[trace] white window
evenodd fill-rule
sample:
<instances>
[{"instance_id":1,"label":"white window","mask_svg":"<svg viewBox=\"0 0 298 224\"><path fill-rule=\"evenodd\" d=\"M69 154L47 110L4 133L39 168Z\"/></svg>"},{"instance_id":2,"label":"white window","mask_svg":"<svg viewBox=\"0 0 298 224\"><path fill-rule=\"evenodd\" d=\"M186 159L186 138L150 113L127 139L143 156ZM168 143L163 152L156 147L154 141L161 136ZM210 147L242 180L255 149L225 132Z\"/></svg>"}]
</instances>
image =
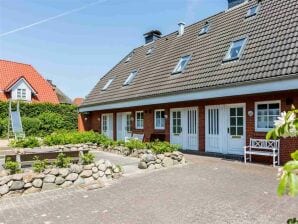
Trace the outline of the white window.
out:
<instances>
[{"instance_id":1,"label":"white window","mask_svg":"<svg viewBox=\"0 0 298 224\"><path fill-rule=\"evenodd\" d=\"M173 130L172 130L174 135L179 135L182 131L182 124L181 111L174 111L172 114L173 117L172 118L173 125L172 126Z\"/></svg>"},{"instance_id":2,"label":"white window","mask_svg":"<svg viewBox=\"0 0 298 224\"><path fill-rule=\"evenodd\" d=\"M136 114L136 120L135 118L136 122L136 129L143 129L144 127L144 112L142 111L137 111Z\"/></svg>"},{"instance_id":3,"label":"white window","mask_svg":"<svg viewBox=\"0 0 298 224\"><path fill-rule=\"evenodd\" d=\"M26 100L26 89L17 89L17 99Z\"/></svg>"},{"instance_id":4,"label":"white window","mask_svg":"<svg viewBox=\"0 0 298 224\"><path fill-rule=\"evenodd\" d=\"M103 132L107 132L108 128L107 122L108 124L107 119L107 115L103 115L102 118L102 128Z\"/></svg>"},{"instance_id":5,"label":"white window","mask_svg":"<svg viewBox=\"0 0 298 224\"><path fill-rule=\"evenodd\" d=\"M130 133L132 131L131 122L131 114L129 113L130 114L126 114L126 131Z\"/></svg>"},{"instance_id":6,"label":"white window","mask_svg":"<svg viewBox=\"0 0 298 224\"><path fill-rule=\"evenodd\" d=\"M183 71L187 65L191 57L192 56L189 55L181 57L178 63L172 73L175 74L175 73L179 73Z\"/></svg>"},{"instance_id":7,"label":"white window","mask_svg":"<svg viewBox=\"0 0 298 224\"><path fill-rule=\"evenodd\" d=\"M269 101L265 102L257 102L255 106L255 127L256 131L263 131L265 132L273 128L274 126L274 121L277 120L278 116L280 116L280 101Z\"/></svg>"},{"instance_id":8,"label":"white window","mask_svg":"<svg viewBox=\"0 0 298 224\"><path fill-rule=\"evenodd\" d=\"M246 40L246 38L243 38L232 42L230 45L229 49L224 59L225 60L227 61L239 59L240 55L243 50Z\"/></svg>"},{"instance_id":9,"label":"white window","mask_svg":"<svg viewBox=\"0 0 298 224\"><path fill-rule=\"evenodd\" d=\"M108 81L102 89L103 91L107 89L111 84L113 81L113 79L109 79Z\"/></svg>"},{"instance_id":10,"label":"white window","mask_svg":"<svg viewBox=\"0 0 298 224\"><path fill-rule=\"evenodd\" d=\"M248 17L255 16L257 13L259 9L259 6L257 5L252 7L247 11L247 13L246 17Z\"/></svg>"},{"instance_id":11,"label":"white window","mask_svg":"<svg viewBox=\"0 0 298 224\"><path fill-rule=\"evenodd\" d=\"M133 73L132 71L126 80L123 84L124 85L129 85L134 79L137 74L137 71L133 71Z\"/></svg>"},{"instance_id":12,"label":"white window","mask_svg":"<svg viewBox=\"0 0 298 224\"><path fill-rule=\"evenodd\" d=\"M201 30L199 33L199 35L202 35L208 32L209 28L209 24L206 24Z\"/></svg>"},{"instance_id":13,"label":"white window","mask_svg":"<svg viewBox=\"0 0 298 224\"><path fill-rule=\"evenodd\" d=\"M163 110L155 110L155 129L164 129L165 127L165 111Z\"/></svg>"},{"instance_id":14,"label":"white window","mask_svg":"<svg viewBox=\"0 0 298 224\"><path fill-rule=\"evenodd\" d=\"M146 55L150 55L153 51L153 47L152 47L148 49L146 53Z\"/></svg>"}]
</instances>

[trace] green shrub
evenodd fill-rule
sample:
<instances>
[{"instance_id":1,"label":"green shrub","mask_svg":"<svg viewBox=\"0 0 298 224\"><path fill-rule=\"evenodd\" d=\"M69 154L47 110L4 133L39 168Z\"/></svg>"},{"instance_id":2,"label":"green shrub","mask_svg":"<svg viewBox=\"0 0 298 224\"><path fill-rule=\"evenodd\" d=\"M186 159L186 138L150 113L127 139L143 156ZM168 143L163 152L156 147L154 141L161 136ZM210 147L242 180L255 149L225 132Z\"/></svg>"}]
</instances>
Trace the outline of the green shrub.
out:
<instances>
[{"instance_id":1,"label":"green shrub","mask_svg":"<svg viewBox=\"0 0 298 224\"><path fill-rule=\"evenodd\" d=\"M11 162L10 158L7 158L6 162L5 160L4 168L8 170L9 170L10 174L20 173L18 172L22 171L20 169L20 164L18 162L12 161Z\"/></svg>"},{"instance_id":2,"label":"green shrub","mask_svg":"<svg viewBox=\"0 0 298 224\"><path fill-rule=\"evenodd\" d=\"M39 147L41 145L39 141L36 137L27 137L23 139L12 140L10 143L11 148L12 147L19 148L30 148Z\"/></svg>"},{"instance_id":3,"label":"green shrub","mask_svg":"<svg viewBox=\"0 0 298 224\"><path fill-rule=\"evenodd\" d=\"M177 145L171 144L168 142L154 141L156 142L153 142L149 143L149 148L156 154L162 154L168 152L178 151L179 150L179 146Z\"/></svg>"},{"instance_id":4,"label":"green shrub","mask_svg":"<svg viewBox=\"0 0 298 224\"><path fill-rule=\"evenodd\" d=\"M89 152L88 153L84 153L81 157L83 164L83 165L87 165L93 163L95 158L94 154L93 154Z\"/></svg>"},{"instance_id":5,"label":"green shrub","mask_svg":"<svg viewBox=\"0 0 298 224\"><path fill-rule=\"evenodd\" d=\"M8 120L9 119L5 118L1 119L0 117L0 137L8 136L7 135Z\"/></svg>"},{"instance_id":6,"label":"green shrub","mask_svg":"<svg viewBox=\"0 0 298 224\"><path fill-rule=\"evenodd\" d=\"M42 172L46 169L48 162L45 158L45 160L40 160L38 156L35 156L34 158L34 162L32 166L34 171L34 172L38 172L38 173Z\"/></svg>"},{"instance_id":7,"label":"green shrub","mask_svg":"<svg viewBox=\"0 0 298 224\"><path fill-rule=\"evenodd\" d=\"M43 136L43 132L41 130L41 122L38 118L24 117L22 119L23 129L25 133L27 136L31 136L35 135L36 136Z\"/></svg>"},{"instance_id":8,"label":"green shrub","mask_svg":"<svg viewBox=\"0 0 298 224\"><path fill-rule=\"evenodd\" d=\"M65 168L69 167L71 162L71 158L69 157L65 157L67 156L63 153L59 153L54 163L57 167L61 168Z\"/></svg>"},{"instance_id":9,"label":"green shrub","mask_svg":"<svg viewBox=\"0 0 298 224\"><path fill-rule=\"evenodd\" d=\"M125 143L125 145L129 150L138 149L142 149L146 148L146 144L139 140L135 139L133 139L129 140L129 141Z\"/></svg>"},{"instance_id":10,"label":"green shrub","mask_svg":"<svg viewBox=\"0 0 298 224\"><path fill-rule=\"evenodd\" d=\"M287 220L287 224L298 224L298 220L296 218L292 218Z\"/></svg>"},{"instance_id":11,"label":"green shrub","mask_svg":"<svg viewBox=\"0 0 298 224\"><path fill-rule=\"evenodd\" d=\"M62 115L52 112L43 112L37 117L40 121L40 131L42 134L46 134L63 129L65 128L64 121Z\"/></svg>"}]
</instances>

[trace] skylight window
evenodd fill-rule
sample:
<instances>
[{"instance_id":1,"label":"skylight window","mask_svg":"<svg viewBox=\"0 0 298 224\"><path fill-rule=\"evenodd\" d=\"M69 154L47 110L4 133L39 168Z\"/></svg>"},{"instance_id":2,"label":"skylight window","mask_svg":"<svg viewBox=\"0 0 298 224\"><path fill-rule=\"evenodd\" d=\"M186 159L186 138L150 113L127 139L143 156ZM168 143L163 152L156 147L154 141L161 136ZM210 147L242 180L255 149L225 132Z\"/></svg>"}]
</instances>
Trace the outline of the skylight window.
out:
<instances>
[{"instance_id":1,"label":"skylight window","mask_svg":"<svg viewBox=\"0 0 298 224\"><path fill-rule=\"evenodd\" d=\"M224 61L227 61L239 59L240 55L243 50L246 40L246 38L243 38L232 42L230 45L229 49L224 59Z\"/></svg>"},{"instance_id":2,"label":"skylight window","mask_svg":"<svg viewBox=\"0 0 298 224\"><path fill-rule=\"evenodd\" d=\"M207 33L209 29L209 24L206 24L201 30L199 33L199 35L202 35Z\"/></svg>"},{"instance_id":3,"label":"skylight window","mask_svg":"<svg viewBox=\"0 0 298 224\"><path fill-rule=\"evenodd\" d=\"M133 53L132 53L130 54L129 54L124 62L126 63L130 61L133 55Z\"/></svg>"},{"instance_id":4,"label":"skylight window","mask_svg":"<svg viewBox=\"0 0 298 224\"><path fill-rule=\"evenodd\" d=\"M192 56L189 55L181 57L178 63L172 73L173 73L173 74L182 72L186 67L191 57Z\"/></svg>"},{"instance_id":5,"label":"skylight window","mask_svg":"<svg viewBox=\"0 0 298 224\"><path fill-rule=\"evenodd\" d=\"M247 12L246 18L247 17L251 17L256 15L258 11L259 7L258 5L251 7Z\"/></svg>"},{"instance_id":6,"label":"skylight window","mask_svg":"<svg viewBox=\"0 0 298 224\"><path fill-rule=\"evenodd\" d=\"M108 81L102 89L103 91L107 89L108 89L109 85L110 86L114 79L109 79Z\"/></svg>"},{"instance_id":7,"label":"skylight window","mask_svg":"<svg viewBox=\"0 0 298 224\"><path fill-rule=\"evenodd\" d=\"M131 83L134 79L137 74L137 71L133 71L133 73L132 71L126 80L123 84L124 86L127 85L131 84Z\"/></svg>"},{"instance_id":8,"label":"skylight window","mask_svg":"<svg viewBox=\"0 0 298 224\"><path fill-rule=\"evenodd\" d=\"M153 47L152 47L148 49L146 53L146 55L150 55L153 51Z\"/></svg>"}]
</instances>

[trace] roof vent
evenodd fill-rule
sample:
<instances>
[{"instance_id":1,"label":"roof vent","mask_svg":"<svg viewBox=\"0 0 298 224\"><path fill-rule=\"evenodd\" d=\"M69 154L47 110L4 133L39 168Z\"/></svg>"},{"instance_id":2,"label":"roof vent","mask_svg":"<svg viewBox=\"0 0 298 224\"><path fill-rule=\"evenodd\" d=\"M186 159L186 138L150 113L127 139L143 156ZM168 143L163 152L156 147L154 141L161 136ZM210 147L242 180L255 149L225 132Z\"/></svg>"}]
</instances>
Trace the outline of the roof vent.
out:
<instances>
[{"instance_id":1,"label":"roof vent","mask_svg":"<svg viewBox=\"0 0 298 224\"><path fill-rule=\"evenodd\" d=\"M247 0L228 0L228 7L229 9L236 6L245 2Z\"/></svg>"},{"instance_id":2,"label":"roof vent","mask_svg":"<svg viewBox=\"0 0 298 224\"><path fill-rule=\"evenodd\" d=\"M181 36L184 34L185 23L183 22L179 22L178 24L179 28L178 31L178 35Z\"/></svg>"},{"instance_id":3,"label":"roof vent","mask_svg":"<svg viewBox=\"0 0 298 224\"><path fill-rule=\"evenodd\" d=\"M153 30L149 32L144 34L145 40L145 44L151 43L152 42L160 38L161 38L162 33L158 30Z\"/></svg>"}]
</instances>

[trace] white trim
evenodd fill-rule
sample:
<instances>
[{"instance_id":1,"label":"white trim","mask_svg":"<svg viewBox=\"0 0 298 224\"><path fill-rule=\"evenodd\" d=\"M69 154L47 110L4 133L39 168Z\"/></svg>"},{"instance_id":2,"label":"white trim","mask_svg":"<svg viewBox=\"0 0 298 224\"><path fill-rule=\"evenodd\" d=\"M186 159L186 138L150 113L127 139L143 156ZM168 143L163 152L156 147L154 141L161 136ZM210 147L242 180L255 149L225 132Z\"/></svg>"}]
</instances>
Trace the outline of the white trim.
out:
<instances>
[{"instance_id":1,"label":"white trim","mask_svg":"<svg viewBox=\"0 0 298 224\"><path fill-rule=\"evenodd\" d=\"M255 113L254 111L255 115L254 117L255 121L255 131L258 132L267 132L273 128L258 128L257 125L257 119L258 115L257 106L260 104L274 104L278 103L279 105L279 110L281 114L281 100L273 100L271 101L259 101L255 102Z\"/></svg>"},{"instance_id":2,"label":"white trim","mask_svg":"<svg viewBox=\"0 0 298 224\"><path fill-rule=\"evenodd\" d=\"M11 91L14 87L22 81L30 88L31 92L34 92L32 93L37 94L35 90L33 88L25 79L26 78L21 77L23 78L18 79L7 91L7 92Z\"/></svg>"},{"instance_id":3,"label":"white trim","mask_svg":"<svg viewBox=\"0 0 298 224\"><path fill-rule=\"evenodd\" d=\"M144 111L136 111L135 114L135 129L139 129L140 130L144 129ZM137 120L138 122L137 115L139 113L143 113L143 126L142 127L137 125Z\"/></svg>"},{"instance_id":4,"label":"white trim","mask_svg":"<svg viewBox=\"0 0 298 224\"><path fill-rule=\"evenodd\" d=\"M93 111L110 109L125 108L137 106L152 105L168 103L181 102L196 100L209 99L220 97L235 96L250 94L264 93L269 92L276 91L297 90L298 84L298 78L291 79L285 80L280 80L263 83L255 83L248 85L230 87L222 88L216 88L212 89L186 93L165 96L146 98L136 100L124 101L116 103L107 104L91 106L83 107L79 108L79 112L86 112Z\"/></svg>"},{"instance_id":5,"label":"white trim","mask_svg":"<svg viewBox=\"0 0 298 224\"><path fill-rule=\"evenodd\" d=\"M164 126L162 127L156 127L156 112L163 112L161 111L165 112L165 110L163 109L157 109L155 110L154 111L154 129L159 130L164 130L165 128L165 117L164 120Z\"/></svg>"}]
</instances>

